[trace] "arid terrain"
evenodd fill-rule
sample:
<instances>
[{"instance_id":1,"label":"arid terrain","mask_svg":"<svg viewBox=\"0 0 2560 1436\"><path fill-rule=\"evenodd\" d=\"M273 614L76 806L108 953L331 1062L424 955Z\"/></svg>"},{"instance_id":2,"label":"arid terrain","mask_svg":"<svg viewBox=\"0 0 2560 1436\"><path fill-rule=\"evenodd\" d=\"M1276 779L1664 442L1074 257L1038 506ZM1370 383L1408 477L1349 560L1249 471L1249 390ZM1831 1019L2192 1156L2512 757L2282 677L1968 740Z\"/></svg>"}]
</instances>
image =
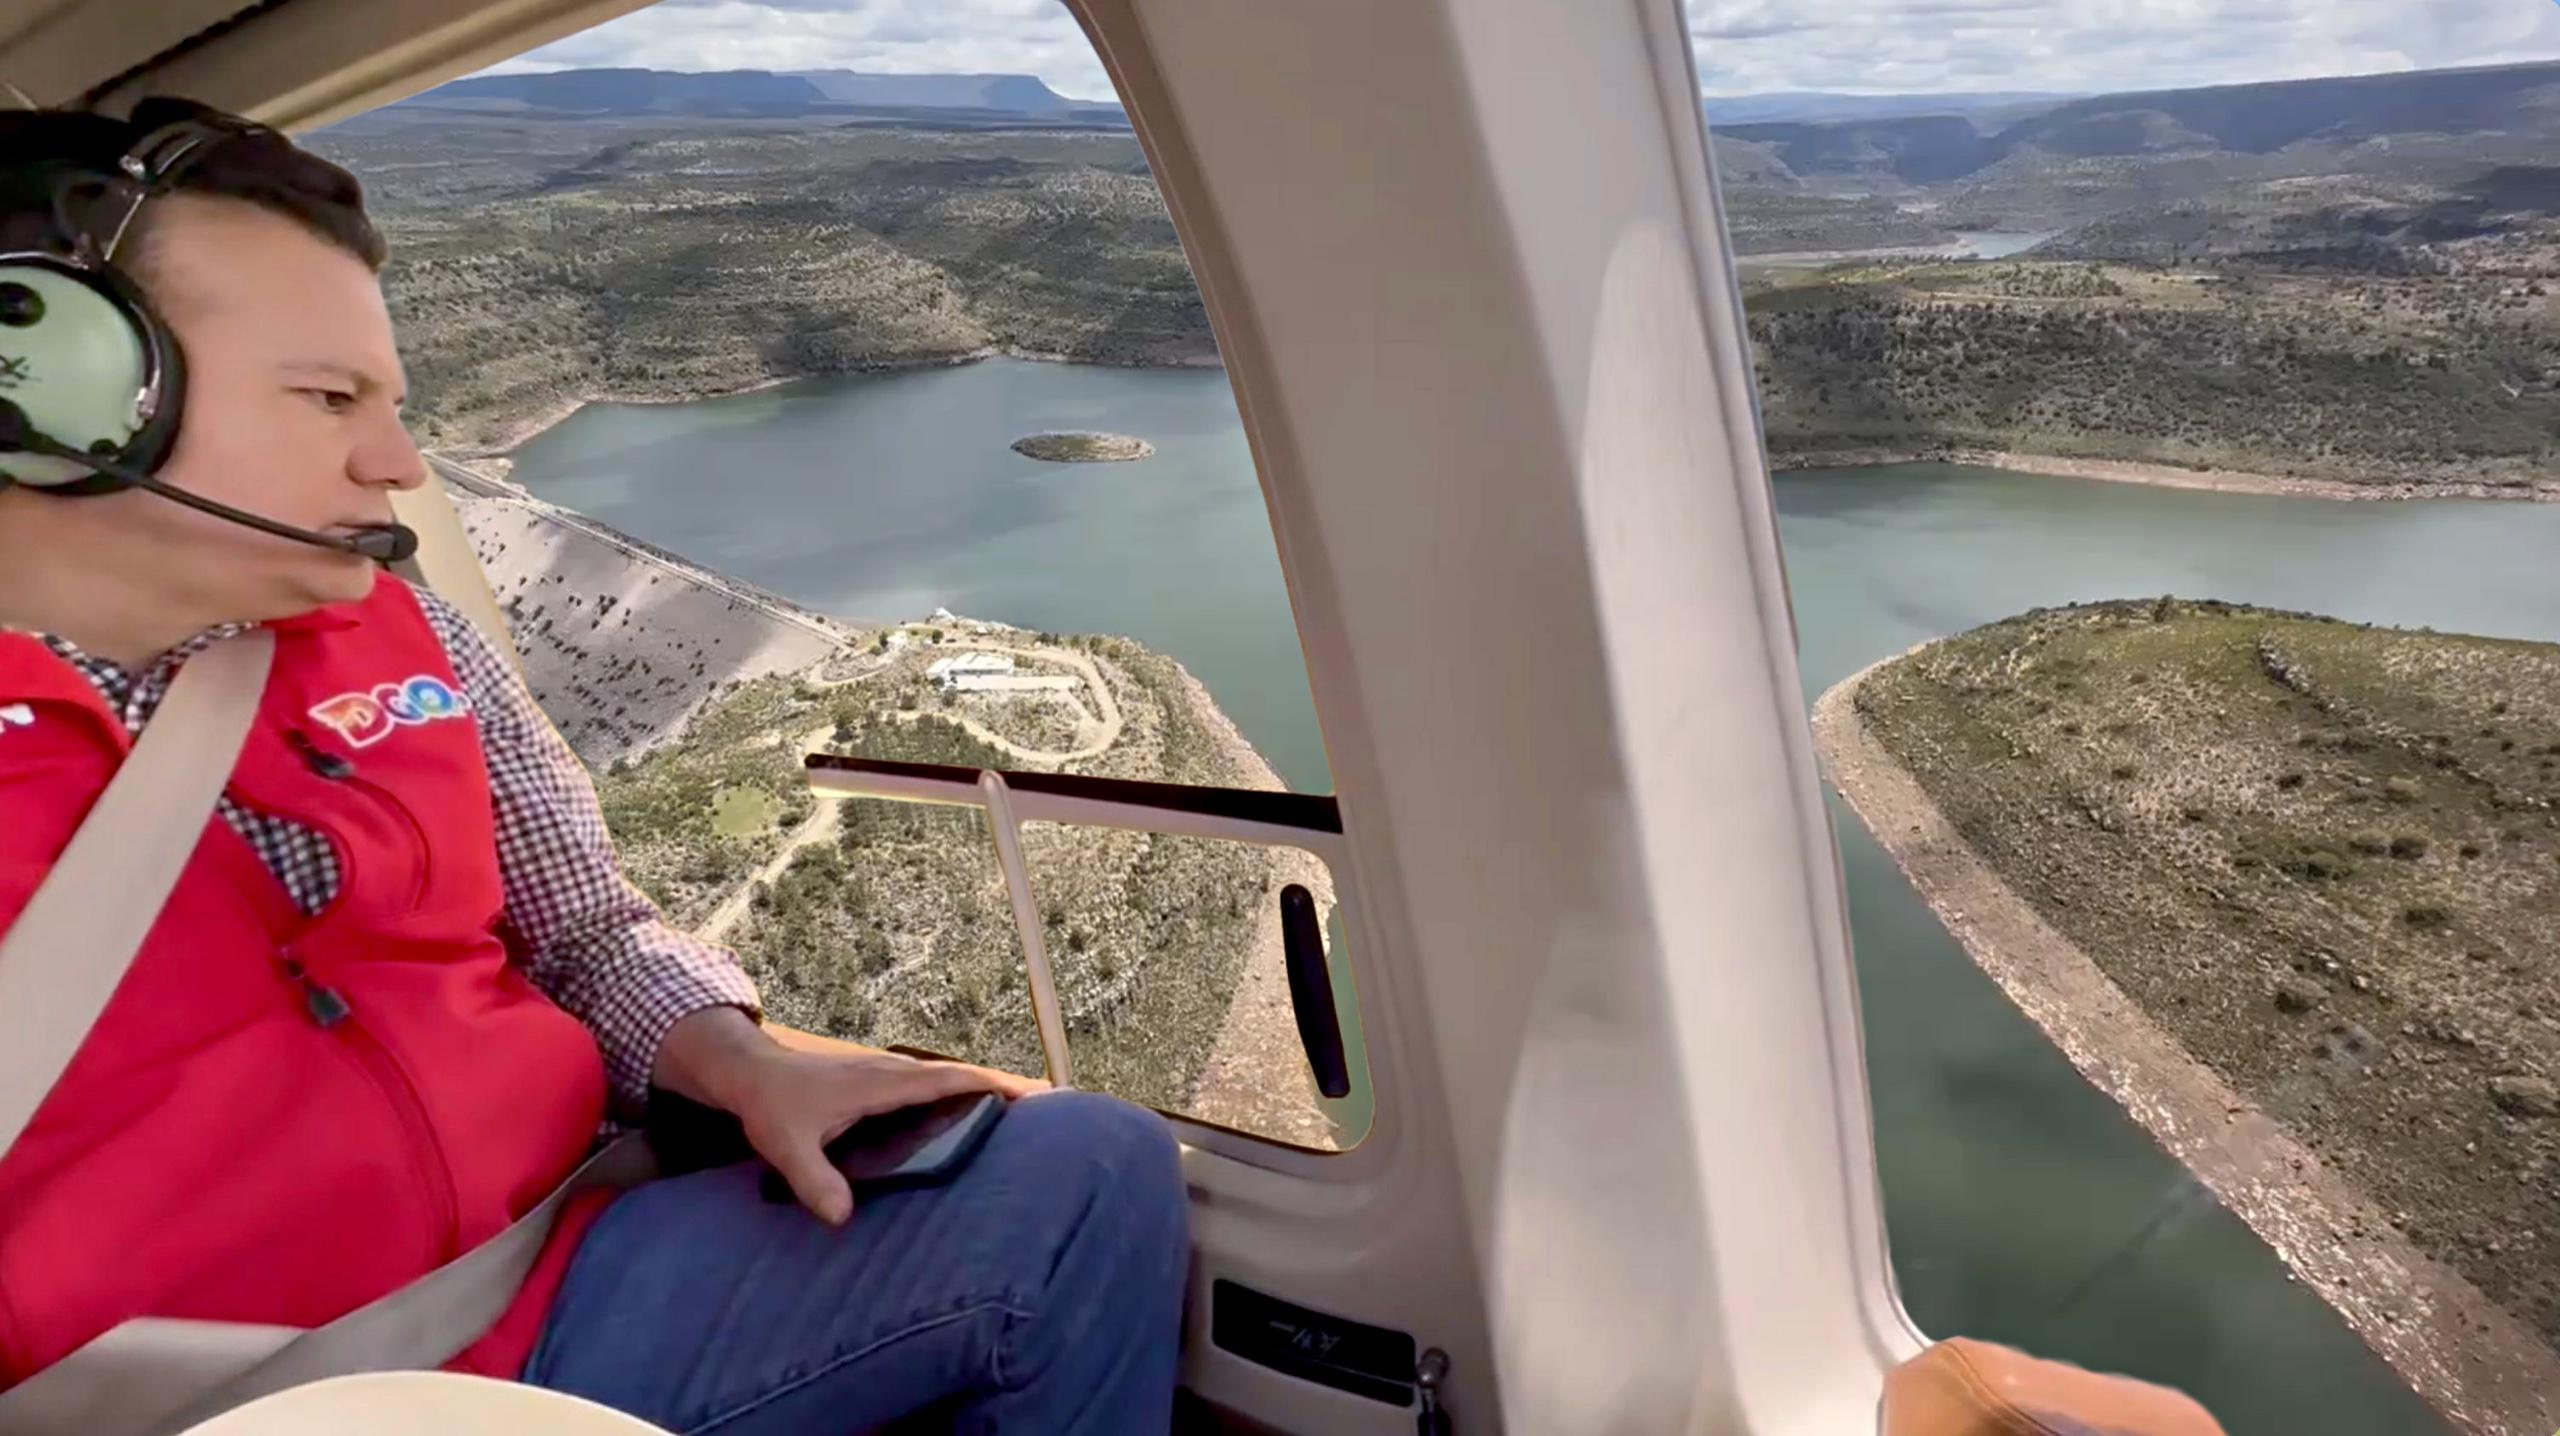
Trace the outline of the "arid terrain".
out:
<instances>
[{"instance_id":1,"label":"arid terrain","mask_svg":"<svg viewBox=\"0 0 2560 1436\"><path fill-rule=\"evenodd\" d=\"M1849 118L1722 123L1714 139L1728 232L1742 255L1814 257L1745 269L1769 446L1782 465L1864 450L1907 455L1973 450L2332 480L2392 491L2525 492L2560 471L2560 103L2560 67L2549 64L2078 98L2009 96ZM507 95L436 92L332 128L316 142L365 176L394 250L386 281L412 372L421 437L455 452L499 452L588 399L678 400L819 375L1007 354L1113 364L1216 364L1216 346L1181 248L1134 138L1110 107L877 108L774 98L793 77L614 71L510 78ZM2002 260L1950 260L1983 233L2040 241ZM726 109L694 93L736 90Z\"/></svg>"},{"instance_id":2,"label":"arid terrain","mask_svg":"<svg viewBox=\"0 0 2560 1436\"><path fill-rule=\"evenodd\" d=\"M2560 647L2384 629L2227 605L2161 599L2036 612L1941 641L1865 674L1853 694L1857 723L1920 788L1976 859L2192 1055L2373 1203L2412 1249L2454 1271L2552 1346L2560 1345L2560 979L2549 939L2560 916ZM1890 850L1905 836L1891 823L1877 833Z\"/></svg>"},{"instance_id":3,"label":"arid terrain","mask_svg":"<svg viewBox=\"0 0 2560 1436\"><path fill-rule=\"evenodd\" d=\"M1281 786L1174 663L1124 639L1053 637L958 620L894 627L878 637L900 641L829 668L744 682L710 702L673 741L613 768L599 781L607 818L631 875L679 921L737 949L778 1021L877 1045L902 1044L1035 1075L1043 1069L1018 929L985 814L975 809L811 795L800 761L811 750L966 767L1071 772L1218 787ZM1331 885L1312 858L1240 843L1032 822L1022 838L1078 1084L1314 1146L1332 1146L1285 1009L1261 1001L1230 1022L1240 998L1267 990L1278 970L1277 897L1283 882L1305 882L1329 911ZM1057 676L1073 686L1002 694L952 692L928 671L956 653L1014 657L1018 677ZM1257 1062L1210 1064L1230 1046L1250 1047Z\"/></svg>"},{"instance_id":4,"label":"arid terrain","mask_svg":"<svg viewBox=\"0 0 2560 1436\"><path fill-rule=\"evenodd\" d=\"M1775 275L1745 295L1758 362L1766 438L1774 462L1826 462L1844 448L1915 452L1968 450L2230 470L2388 488L2409 485L2524 494L2560 478L2560 269L2465 268L2425 274L2357 273L2323 268L2004 260L1984 262L1867 262Z\"/></svg>"},{"instance_id":5,"label":"arid terrain","mask_svg":"<svg viewBox=\"0 0 2560 1436\"><path fill-rule=\"evenodd\" d=\"M1284 786L1195 681L1172 660L1124 639L1032 633L956 617L868 628L822 617L465 468L447 465L444 476L516 638L535 697L592 769L626 872L681 925L738 950L777 1021L875 1045L903 1044L1027 1072L1042 1070L1017 932L985 819L978 811L814 796L801 768L804 753L826 750L886 758L1274 790ZM1318 1103L1295 1030L1278 939L1278 889L1301 882L1331 911L1330 874L1307 854L1180 838L1033 824L1023 834L1079 1083L1319 1149L1344 1140ZM1016 688L960 692L931 675L934 663L965 654L1008 658Z\"/></svg>"}]
</instances>

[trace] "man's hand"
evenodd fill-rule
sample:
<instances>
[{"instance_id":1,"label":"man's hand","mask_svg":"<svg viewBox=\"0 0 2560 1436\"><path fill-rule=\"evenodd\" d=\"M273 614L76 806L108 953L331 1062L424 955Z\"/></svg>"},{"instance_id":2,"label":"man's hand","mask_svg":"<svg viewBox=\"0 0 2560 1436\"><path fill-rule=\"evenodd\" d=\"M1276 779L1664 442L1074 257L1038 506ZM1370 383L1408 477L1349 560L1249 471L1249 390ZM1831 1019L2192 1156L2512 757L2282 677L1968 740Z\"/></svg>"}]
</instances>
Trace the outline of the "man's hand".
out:
<instances>
[{"instance_id":1,"label":"man's hand","mask_svg":"<svg viewBox=\"0 0 2560 1436\"><path fill-rule=\"evenodd\" d=\"M656 1057L655 1084L738 1116L750 1145L785 1178L804 1207L831 1224L843 1224L853 1213L850 1185L823 1154L824 1145L864 1117L974 1091L993 1091L1010 1100L1048 1089L1046 1082L960 1063L927 1062L847 1044L828 1044L816 1050L783 1046L738 1008L717 1007L690 1014L670 1029Z\"/></svg>"}]
</instances>

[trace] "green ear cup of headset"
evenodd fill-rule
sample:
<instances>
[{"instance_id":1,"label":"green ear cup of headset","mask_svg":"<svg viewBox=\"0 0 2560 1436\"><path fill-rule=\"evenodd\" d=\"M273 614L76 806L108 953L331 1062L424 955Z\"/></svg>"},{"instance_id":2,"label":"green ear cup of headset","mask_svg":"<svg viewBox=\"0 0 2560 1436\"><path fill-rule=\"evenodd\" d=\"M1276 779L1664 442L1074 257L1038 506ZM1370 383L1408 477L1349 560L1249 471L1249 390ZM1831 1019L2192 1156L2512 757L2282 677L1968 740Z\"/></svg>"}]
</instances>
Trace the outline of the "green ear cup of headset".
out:
<instances>
[{"instance_id":1,"label":"green ear cup of headset","mask_svg":"<svg viewBox=\"0 0 2560 1436\"><path fill-rule=\"evenodd\" d=\"M157 467L174 436L180 381L175 346L134 287L119 274L43 254L0 255L0 398L20 408L29 427L64 445L79 448L145 472ZM67 460L19 452L0 452L0 476L15 483L65 493L103 492L121 486Z\"/></svg>"}]
</instances>

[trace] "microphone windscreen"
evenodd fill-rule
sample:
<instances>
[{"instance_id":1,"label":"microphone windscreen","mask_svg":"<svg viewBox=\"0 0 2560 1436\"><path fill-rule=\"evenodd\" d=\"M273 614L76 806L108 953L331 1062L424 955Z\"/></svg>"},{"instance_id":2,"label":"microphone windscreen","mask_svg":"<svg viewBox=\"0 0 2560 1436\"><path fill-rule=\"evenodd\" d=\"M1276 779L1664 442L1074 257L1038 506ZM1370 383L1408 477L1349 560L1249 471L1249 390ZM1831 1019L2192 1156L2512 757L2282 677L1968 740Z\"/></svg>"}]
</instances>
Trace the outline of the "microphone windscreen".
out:
<instances>
[{"instance_id":1,"label":"microphone windscreen","mask_svg":"<svg viewBox=\"0 0 2560 1436\"><path fill-rule=\"evenodd\" d=\"M370 529L353 537L349 542L356 551L369 558L386 563L403 562L415 555L419 545L419 535L413 530L400 524L388 524Z\"/></svg>"}]
</instances>

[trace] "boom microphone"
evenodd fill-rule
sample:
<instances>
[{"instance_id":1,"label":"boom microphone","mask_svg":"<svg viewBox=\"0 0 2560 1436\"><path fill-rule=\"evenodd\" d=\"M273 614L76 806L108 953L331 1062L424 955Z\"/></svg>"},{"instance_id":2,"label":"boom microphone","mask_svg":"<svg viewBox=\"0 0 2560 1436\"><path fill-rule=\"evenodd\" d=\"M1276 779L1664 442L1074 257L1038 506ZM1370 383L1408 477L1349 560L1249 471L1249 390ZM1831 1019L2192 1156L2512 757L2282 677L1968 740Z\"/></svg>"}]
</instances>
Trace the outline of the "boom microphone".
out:
<instances>
[{"instance_id":1,"label":"boom microphone","mask_svg":"<svg viewBox=\"0 0 2560 1436\"><path fill-rule=\"evenodd\" d=\"M0 399L0 453L23 451L70 462L129 487L141 489L217 518L311 546L346 552L384 563L398 563L415 555L420 539L415 531L397 523L372 526L346 537L296 527L214 501L167 484L149 475L56 441L28 424L22 408Z\"/></svg>"}]
</instances>

